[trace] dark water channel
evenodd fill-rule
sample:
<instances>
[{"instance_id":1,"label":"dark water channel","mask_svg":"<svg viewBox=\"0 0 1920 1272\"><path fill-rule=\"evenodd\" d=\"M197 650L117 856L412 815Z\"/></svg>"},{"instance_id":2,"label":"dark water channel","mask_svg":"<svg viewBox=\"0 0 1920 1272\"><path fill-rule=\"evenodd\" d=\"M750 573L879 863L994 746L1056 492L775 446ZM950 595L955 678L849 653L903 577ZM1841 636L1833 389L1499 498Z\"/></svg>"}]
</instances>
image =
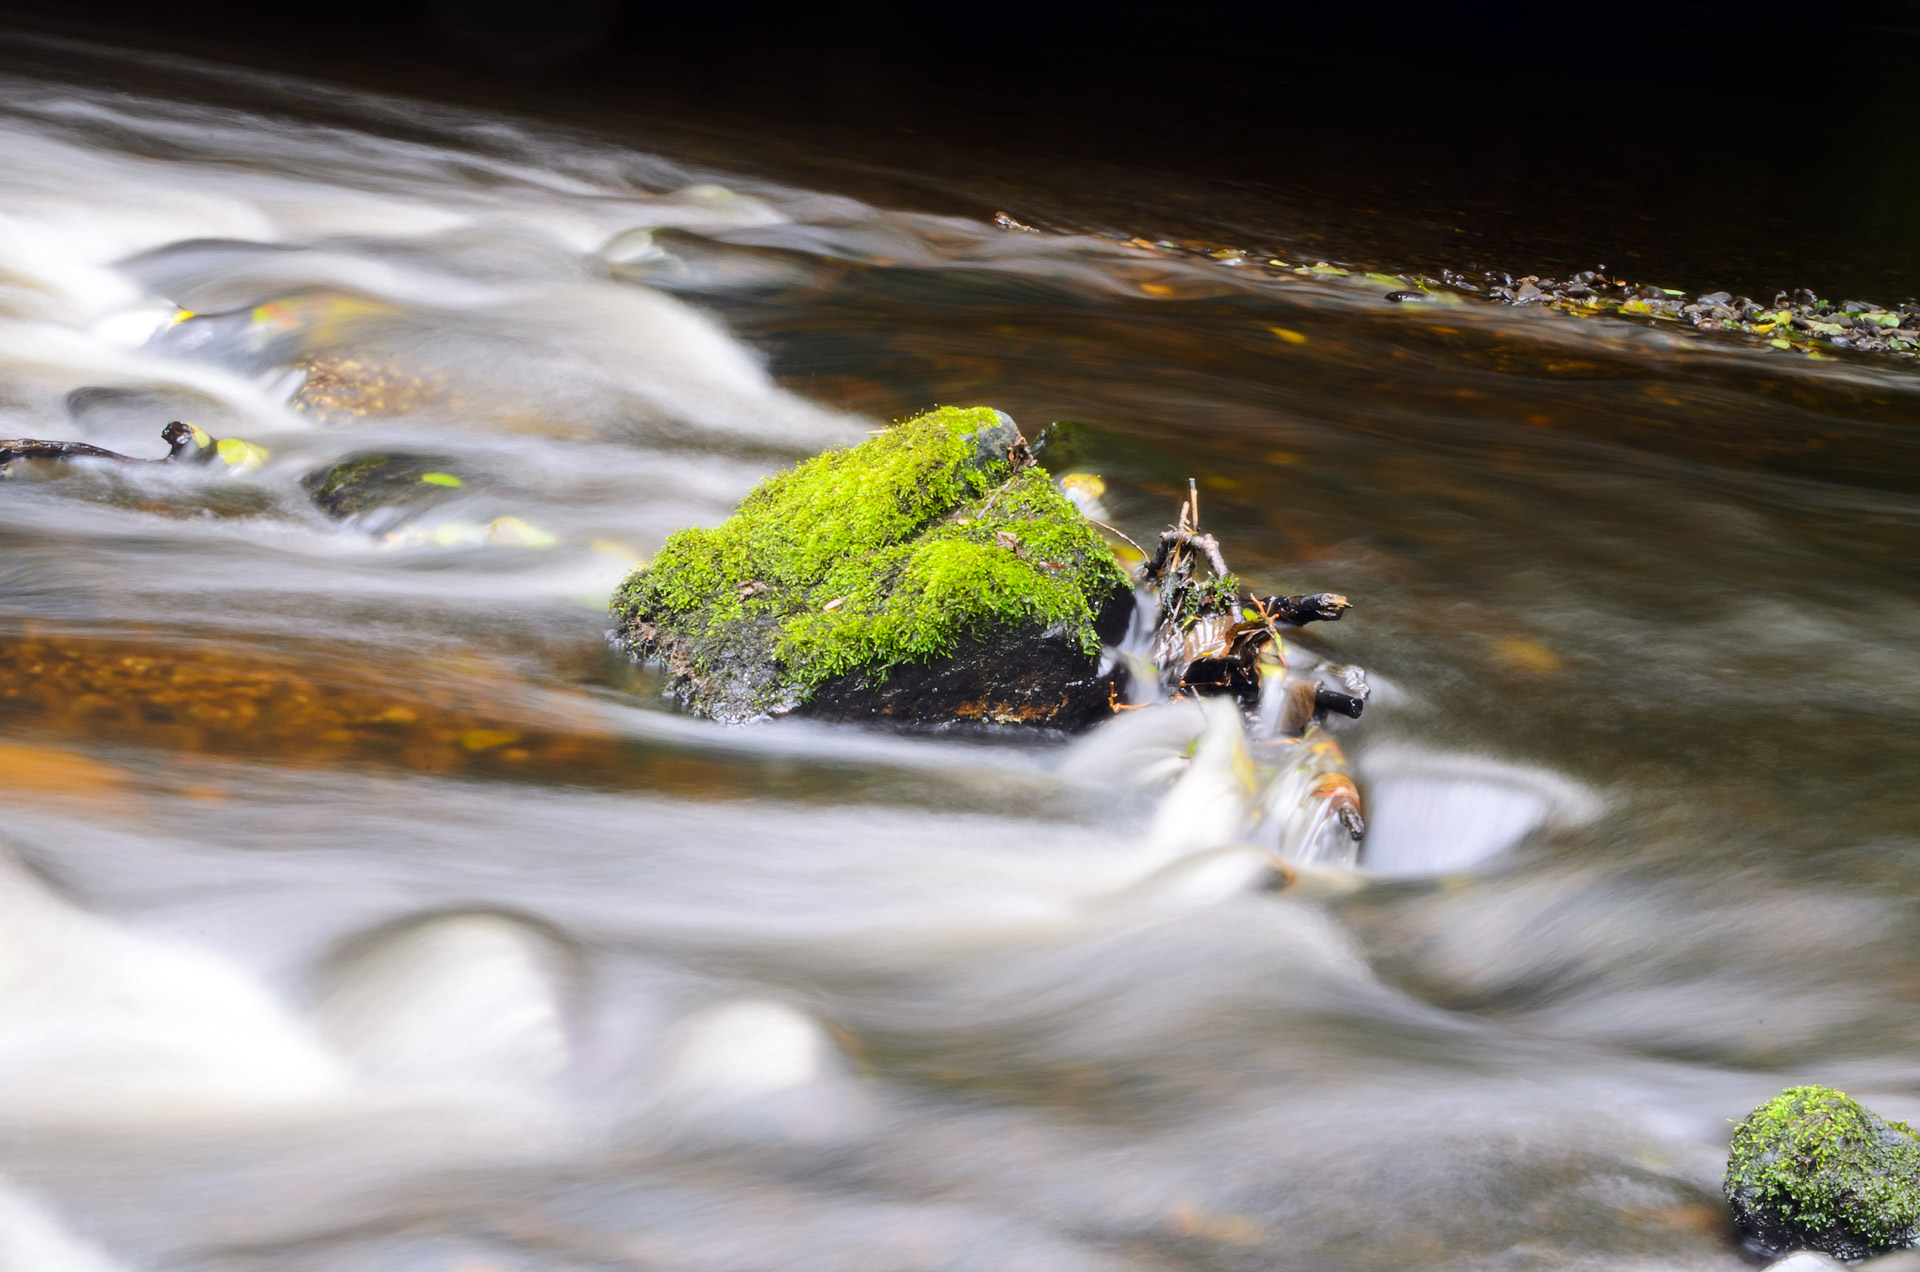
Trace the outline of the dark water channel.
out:
<instances>
[{"instance_id":1,"label":"dark water channel","mask_svg":"<svg viewBox=\"0 0 1920 1272\"><path fill-rule=\"evenodd\" d=\"M41 1269L507 1272L588 1269L1739 1269L1717 1193L1730 1119L1790 1082L1832 1082L1894 1117L1920 1114L1917 1014L1920 379L1911 362L1810 358L1666 327L1485 305L1386 304L1381 284L1263 270L1119 242L1166 226L1108 189L1048 194L1045 235L999 231L982 216L1006 189L952 190L952 210L898 210L871 165L813 159L810 185L772 180L717 135L673 146L265 76L153 63L206 95L125 90L112 57L12 44L0 83L0 436L69 437L148 456L171 418L265 449L256 469L20 471L0 497L0 1266ZM1340 590L1356 609L1301 643L1374 673L1373 705L1341 735L1369 802L1362 870L1264 894L1217 865L1197 760L1129 722L1069 743L914 737L791 721L726 729L673 713L653 676L608 655L605 594L676 526L718 520L765 473L937 403L997 405L1029 430L1060 420L1047 463L1103 476L1114 522L1142 538L1170 519L1191 476L1232 564L1261 592ZM305 499L301 473L376 446L444 457L460 487L404 521L333 523ZM1299 254L1275 220L1214 226L1220 244Z\"/></svg>"}]
</instances>

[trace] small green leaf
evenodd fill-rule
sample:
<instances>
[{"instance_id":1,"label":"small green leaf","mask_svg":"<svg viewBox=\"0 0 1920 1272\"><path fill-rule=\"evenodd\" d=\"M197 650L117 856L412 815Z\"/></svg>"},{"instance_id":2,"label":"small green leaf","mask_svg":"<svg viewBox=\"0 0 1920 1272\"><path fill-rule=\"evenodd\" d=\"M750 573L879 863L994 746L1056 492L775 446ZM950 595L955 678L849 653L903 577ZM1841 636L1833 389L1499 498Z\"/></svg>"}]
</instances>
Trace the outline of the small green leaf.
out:
<instances>
[{"instance_id":1,"label":"small green leaf","mask_svg":"<svg viewBox=\"0 0 1920 1272\"><path fill-rule=\"evenodd\" d=\"M422 473L419 480L423 483L435 486L450 488L459 488L464 484L460 478L452 474L437 471Z\"/></svg>"}]
</instances>

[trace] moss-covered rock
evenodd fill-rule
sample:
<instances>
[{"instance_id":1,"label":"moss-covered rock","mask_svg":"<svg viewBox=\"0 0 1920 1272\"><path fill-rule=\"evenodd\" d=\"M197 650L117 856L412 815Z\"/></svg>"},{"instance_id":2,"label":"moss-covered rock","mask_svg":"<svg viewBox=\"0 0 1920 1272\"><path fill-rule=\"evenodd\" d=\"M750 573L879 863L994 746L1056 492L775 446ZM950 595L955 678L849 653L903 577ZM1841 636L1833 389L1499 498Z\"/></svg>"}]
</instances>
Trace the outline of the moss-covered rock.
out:
<instances>
[{"instance_id":1,"label":"moss-covered rock","mask_svg":"<svg viewBox=\"0 0 1920 1272\"><path fill-rule=\"evenodd\" d=\"M1734 1132L1724 1186L1738 1229L1750 1243L1772 1253L1807 1247L1849 1260L1912 1244L1920 1237L1920 1140L1906 1123L1885 1120L1837 1090L1816 1085L1791 1088L1747 1115Z\"/></svg>"},{"instance_id":2,"label":"moss-covered rock","mask_svg":"<svg viewBox=\"0 0 1920 1272\"><path fill-rule=\"evenodd\" d=\"M619 638L633 653L663 661L682 704L727 722L790 712L838 717L881 717L920 723L972 721L1074 728L1107 711L1109 682L1098 670L1102 642L1116 637L1131 608L1131 585L1100 534L1033 463L1022 435L1009 417L988 408L943 408L903 423L856 447L829 452L761 483L723 525L679 531L612 598Z\"/></svg>"}]
</instances>

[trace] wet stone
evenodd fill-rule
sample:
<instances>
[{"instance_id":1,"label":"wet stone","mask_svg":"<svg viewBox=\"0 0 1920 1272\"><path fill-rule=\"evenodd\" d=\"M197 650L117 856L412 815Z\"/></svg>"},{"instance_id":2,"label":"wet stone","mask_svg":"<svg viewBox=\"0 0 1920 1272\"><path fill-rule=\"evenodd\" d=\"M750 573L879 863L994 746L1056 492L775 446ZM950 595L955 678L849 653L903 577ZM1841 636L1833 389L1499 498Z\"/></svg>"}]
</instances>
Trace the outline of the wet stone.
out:
<instances>
[{"instance_id":1,"label":"wet stone","mask_svg":"<svg viewBox=\"0 0 1920 1272\"><path fill-rule=\"evenodd\" d=\"M465 483L453 470L456 462L444 457L397 453L364 452L303 476L302 485L316 505L334 519L345 520L375 516L389 521L448 498Z\"/></svg>"},{"instance_id":2,"label":"wet stone","mask_svg":"<svg viewBox=\"0 0 1920 1272\"><path fill-rule=\"evenodd\" d=\"M689 709L729 723L788 713L941 725L965 723L1075 729L1109 712L1114 680L1100 668L1101 647L1122 632L1133 607L1130 583L1100 533L1034 463L1023 436L1008 416L987 408L943 408L899 425L857 447L824 454L761 484L727 523L675 533L615 594L616 640L633 653L664 665L673 695Z\"/></svg>"},{"instance_id":3,"label":"wet stone","mask_svg":"<svg viewBox=\"0 0 1920 1272\"><path fill-rule=\"evenodd\" d=\"M1724 1185L1737 1229L1749 1246L1770 1256L1807 1248L1850 1261L1912 1245L1920 1235L1920 1139L1907 1124L1884 1119L1832 1087L1793 1087L1749 1114L1734 1131Z\"/></svg>"}]
</instances>

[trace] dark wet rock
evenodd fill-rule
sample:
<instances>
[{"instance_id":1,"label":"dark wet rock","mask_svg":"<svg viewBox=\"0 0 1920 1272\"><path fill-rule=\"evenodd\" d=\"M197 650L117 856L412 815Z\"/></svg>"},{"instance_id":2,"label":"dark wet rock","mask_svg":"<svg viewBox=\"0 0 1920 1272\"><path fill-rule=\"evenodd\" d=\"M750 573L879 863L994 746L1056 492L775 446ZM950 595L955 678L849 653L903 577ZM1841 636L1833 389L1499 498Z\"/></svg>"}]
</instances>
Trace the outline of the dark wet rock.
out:
<instances>
[{"instance_id":1,"label":"dark wet rock","mask_svg":"<svg viewBox=\"0 0 1920 1272\"><path fill-rule=\"evenodd\" d=\"M316 506L335 519L375 518L389 521L450 498L466 481L455 472L457 462L441 456L385 452L363 452L307 474L300 482Z\"/></svg>"},{"instance_id":2,"label":"dark wet rock","mask_svg":"<svg viewBox=\"0 0 1920 1272\"><path fill-rule=\"evenodd\" d=\"M1885 1120L1833 1088L1805 1086L1788 1089L1747 1116L1734 1131L1724 1185L1738 1231L1750 1246L1770 1255L1811 1248L1849 1261L1914 1244L1920 1237L1920 1140L1906 1123Z\"/></svg>"}]
</instances>

